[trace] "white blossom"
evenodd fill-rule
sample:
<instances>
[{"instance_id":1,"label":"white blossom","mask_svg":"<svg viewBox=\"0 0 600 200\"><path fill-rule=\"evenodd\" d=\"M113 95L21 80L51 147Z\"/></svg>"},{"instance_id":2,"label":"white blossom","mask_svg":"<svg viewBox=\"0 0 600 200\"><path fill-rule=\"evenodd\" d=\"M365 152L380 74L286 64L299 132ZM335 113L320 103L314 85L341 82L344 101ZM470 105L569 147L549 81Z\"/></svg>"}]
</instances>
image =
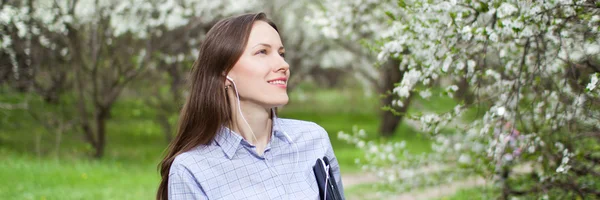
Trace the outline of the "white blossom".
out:
<instances>
[{"instance_id":1,"label":"white blossom","mask_svg":"<svg viewBox=\"0 0 600 200\"><path fill-rule=\"evenodd\" d=\"M452 62L452 58L451 57L447 57L444 61L443 63L442 70L443 72L447 72Z\"/></svg>"},{"instance_id":2,"label":"white blossom","mask_svg":"<svg viewBox=\"0 0 600 200\"><path fill-rule=\"evenodd\" d=\"M563 155L560 163L542 161L554 160L552 156L542 152L566 151L565 145L559 141L572 142L558 133L581 136L590 127L600 128L600 110L590 104L599 100L598 74L577 76L572 74L586 74L593 70L588 64L600 55L598 28L600 18L594 9L596 5L591 1L478 1L456 0L408 1L332 0L324 5L327 9L318 17L325 17L329 24L324 26L337 30L341 34L339 38L360 38L362 32L372 38L367 38L368 48L373 50L379 62L389 59L399 59L405 75L393 90L398 102L410 96L411 92L418 88L419 95L424 98L435 95L429 87L438 87L444 90L439 92L451 96L458 90L457 81L463 81L460 88L476 96L471 106L478 108L478 119L463 120L460 113L471 108L456 105L453 110L422 114L406 115L409 119L419 121L422 130L432 134L434 154L429 157L421 157L405 153L401 155L410 161L385 162L369 165L369 169L401 166L408 169L399 173L385 172L404 177L409 174L413 177L416 165L426 163L463 164L469 169L477 168L489 177L496 177L502 170L529 162L544 173L538 181L547 181L557 174L572 176L568 172L574 159L578 159L570 150ZM413 188L426 178L395 182L406 188ZM450 125L451 133L438 134ZM460 168L455 168L450 174L461 172ZM365 30L363 24L373 25ZM580 84L585 82L585 92ZM541 162L551 166L539 166ZM520 173L510 175L523 177ZM395 17L386 17L385 12ZM461 88L465 82L468 86Z\"/></svg>"},{"instance_id":3,"label":"white blossom","mask_svg":"<svg viewBox=\"0 0 600 200\"><path fill-rule=\"evenodd\" d=\"M428 89L425 90L421 91L420 90L419 94L422 98L427 99L432 96L430 95L432 94L430 90Z\"/></svg>"},{"instance_id":4,"label":"white blossom","mask_svg":"<svg viewBox=\"0 0 600 200\"><path fill-rule=\"evenodd\" d=\"M454 92L458 90L459 89L457 85L451 85L447 87L446 90L446 91L450 91Z\"/></svg>"},{"instance_id":5,"label":"white blossom","mask_svg":"<svg viewBox=\"0 0 600 200\"><path fill-rule=\"evenodd\" d=\"M518 11L518 10L513 4L509 3L502 3L498 9L497 10L498 13L497 14L499 18L503 18L507 16L511 15Z\"/></svg>"},{"instance_id":6,"label":"white blossom","mask_svg":"<svg viewBox=\"0 0 600 200\"><path fill-rule=\"evenodd\" d=\"M458 160L459 163L465 164L469 164L471 161L471 159L469 155L467 154L461 154Z\"/></svg>"},{"instance_id":7,"label":"white blossom","mask_svg":"<svg viewBox=\"0 0 600 200\"><path fill-rule=\"evenodd\" d=\"M585 53L588 55L596 55L600 54L600 44L596 43L587 43L585 47Z\"/></svg>"},{"instance_id":8,"label":"white blossom","mask_svg":"<svg viewBox=\"0 0 600 200\"><path fill-rule=\"evenodd\" d=\"M590 91L595 89L597 87L598 83L598 76L600 75L596 74L594 74L590 76L590 81L586 87L586 89L590 90Z\"/></svg>"}]
</instances>

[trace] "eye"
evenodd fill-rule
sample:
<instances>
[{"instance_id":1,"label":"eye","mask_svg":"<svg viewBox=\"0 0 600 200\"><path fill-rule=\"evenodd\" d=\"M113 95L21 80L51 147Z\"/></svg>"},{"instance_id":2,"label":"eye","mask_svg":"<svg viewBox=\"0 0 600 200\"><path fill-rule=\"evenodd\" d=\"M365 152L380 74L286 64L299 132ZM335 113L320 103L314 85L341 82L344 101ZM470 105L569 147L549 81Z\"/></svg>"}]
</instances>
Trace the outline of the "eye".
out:
<instances>
[{"instance_id":1,"label":"eye","mask_svg":"<svg viewBox=\"0 0 600 200\"><path fill-rule=\"evenodd\" d=\"M285 53L283 52L278 54L283 58L285 58Z\"/></svg>"},{"instance_id":2,"label":"eye","mask_svg":"<svg viewBox=\"0 0 600 200\"><path fill-rule=\"evenodd\" d=\"M267 53L266 49L262 49L258 51L257 50L256 54L267 54Z\"/></svg>"}]
</instances>

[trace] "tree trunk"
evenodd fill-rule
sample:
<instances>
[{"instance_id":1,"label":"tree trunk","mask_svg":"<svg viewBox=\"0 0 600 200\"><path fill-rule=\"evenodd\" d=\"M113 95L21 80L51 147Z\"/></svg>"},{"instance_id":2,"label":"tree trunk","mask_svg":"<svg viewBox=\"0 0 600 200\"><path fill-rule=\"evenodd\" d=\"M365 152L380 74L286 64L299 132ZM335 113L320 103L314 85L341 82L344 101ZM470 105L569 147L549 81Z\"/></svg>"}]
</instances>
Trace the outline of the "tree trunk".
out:
<instances>
[{"instance_id":1,"label":"tree trunk","mask_svg":"<svg viewBox=\"0 0 600 200\"><path fill-rule=\"evenodd\" d=\"M88 116L88 112L86 107L85 92L83 77L82 70L83 66L78 66L75 70L76 89L77 95L77 104L78 114L79 120L75 123L78 123L82 130L84 135L85 140L95 149L97 149L97 138L96 138Z\"/></svg>"},{"instance_id":2,"label":"tree trunk","mask_svg":"<svg viewBox=\"0 0 600 200\"><path fill-rule=\"evenodd\" d=\"M381 111L381 115L382 119L380 123L379 131L381 135L382 136L386 137L390 137L394 135L395 130L402 119L402 117L400 116L394 115L392 112L388 111Z\"/></svg>"},{"instance_id":3,"label":"tree trunk","mask_svg":"<svg viewBox=\"0 0 600 200\"><path fill-rule=\"evenodd\" d=\"M94 157L99 159L103 157L105 148L106 140L106 119L109 117L108 112L111 110L107 108L99 108L99 111L97 116L96 117L96 122L97 132L96 130L97 138L97 142L95 148L95 152Z\"/></svg>"},{"instance_id":4,"label":"tree trunk","mask_svg":"<svg viewBox=\"0 0 600 200\"><path fill-rule=\"evenodd\" d=\"M398 125L402 122L404 115L407 111L411 102L413 96L411 93L411 96L407 98L402 101L404 106L402 107L393 107L399 114L398 116L390 111L381 110L381 117L382 118L379 129L382 136L387 137L393 136ZM382 100L382 104L386 105L390 105L393 98L387 97Z\"/></svg>"},{"instance_id":5,"label":"tree trunk","mask_svg":"<svg viewBox=\"0 0 600 200\"><path fill-rule=\"evenodd\" d=\"M502 195L501 199L506 200L508 200L510 197L510 186L508 182L508 180L510 173L510 168L506 167L502 167L500 177L500 181L502 185Z\"/></svg>"},{"instance_id":6,"label":"tree trunk","mask_svg":"<svg viewBox=\"0 0 600 200\"><path fill-rule=\"evenodd\" d=\"M470 88L467 78L463 77L458 84L459 88L455 95L457 99L462 100L463 100L465 105L470 105L474 102L475 98L474 94L469 90Z\"/></svg>"},{"instance_id":7,"label":"tree trunk","mask_svg":"<svg viewBox=\"0 0 600 200\"><path fill-rule=\"evenodd\" d=\"M400 113L406 112L409 106L411 99L412 95L408 98L403 101L404 107L395 107L391 104L395 97L392 93L396 83L399 83L404 75L405 71L399 69L400 62L399 60L390 58L382 67L382 71L380 73L383 80L382 84L379 88L379 92L382 94L386 94L386 97L380 100L381 106L390 106ZM380 113L380 118L381 120L379 128L379 132L382 136L387 137L393 136L396 129L403 119L403 115L396 115L391 112L383 109Z\"/></svg>"}]
</instances>

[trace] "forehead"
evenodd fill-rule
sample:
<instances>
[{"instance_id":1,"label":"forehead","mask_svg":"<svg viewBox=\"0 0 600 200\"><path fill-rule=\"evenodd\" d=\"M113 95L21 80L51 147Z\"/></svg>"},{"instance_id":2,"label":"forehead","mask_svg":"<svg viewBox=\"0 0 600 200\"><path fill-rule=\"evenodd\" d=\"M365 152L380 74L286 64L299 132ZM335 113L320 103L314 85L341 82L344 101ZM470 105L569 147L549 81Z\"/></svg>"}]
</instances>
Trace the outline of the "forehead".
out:
<instances>
[{"instance_id":1,"label":"forehead","mask_svg":"<svg viewBox=\"0 0 600 200\"><path fill-rule=\"evenodd\" d=\"M251 32L249 36L248 43L247 47L253 47L258 44L264 43L270 45L276 49L283 46L279 35L277 31L271 26L266 22L262 21L256 21L253 25Z\"/></svg>"}]
</instances>

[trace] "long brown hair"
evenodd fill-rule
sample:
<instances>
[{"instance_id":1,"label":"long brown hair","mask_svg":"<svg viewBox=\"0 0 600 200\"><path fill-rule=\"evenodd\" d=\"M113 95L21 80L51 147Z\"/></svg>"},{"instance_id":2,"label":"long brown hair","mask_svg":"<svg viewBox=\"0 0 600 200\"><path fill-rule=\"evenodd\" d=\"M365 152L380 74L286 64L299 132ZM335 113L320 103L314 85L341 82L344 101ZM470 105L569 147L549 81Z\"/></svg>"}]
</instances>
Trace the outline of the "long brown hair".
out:
<instances>
[{"instance_id":1,"label":"long brown hair","mask_svg":"<svg viewBox=\"0 0 600 200\"><path fill-rule=\"evenodd\" d=\"M181 111L178 124L177 134L174 140L169 144L165 158L159 164L160 173L162 178L156 196L157 200L168 200L168 181L170 168L176 156L197 146L209 144L214 138L221 126L229 126L232 122L232 116L225 90L225 76L233 67L244 52L251 30L255 21L264 21L268 23L278 32L276 25L268 19L264 13L247 14L224 19L216 23L208 32L200 48L200 52L197 59L194 63L190 78L191 84L190 93Z\"/></svg>"}]
</instances>

